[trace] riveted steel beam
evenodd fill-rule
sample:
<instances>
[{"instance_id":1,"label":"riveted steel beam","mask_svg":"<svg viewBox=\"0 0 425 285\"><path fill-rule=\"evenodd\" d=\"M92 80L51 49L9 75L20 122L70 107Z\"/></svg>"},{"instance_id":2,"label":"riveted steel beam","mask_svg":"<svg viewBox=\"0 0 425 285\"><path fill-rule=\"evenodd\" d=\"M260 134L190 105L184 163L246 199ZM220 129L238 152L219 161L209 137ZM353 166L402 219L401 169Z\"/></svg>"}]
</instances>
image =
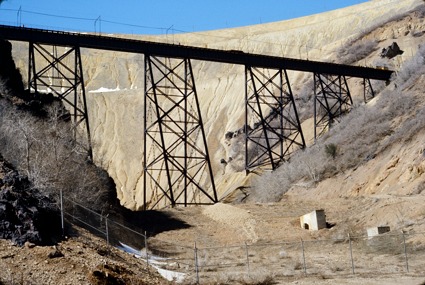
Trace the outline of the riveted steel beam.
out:
<instances>
[{"instance_id":1,"label":"riveted steel beam","mask_svg":"<svg viewBox=\"0 0 425 285\"><path fill-rule=\"evenodd\" d=\"M260 54L253 54L232 50L222 50L163 43L104 36L96 35L47 30L8 26L0 25L0 38L27 42L29 41L66 46L70 46L77 45L83 48L91 48L118 51L147 54L171 58L186 58L233 64L247 65L265 68L283 68L287 70L291 70L307 72L312 72L362 78L369 78L379 80L389 80L393 71L374 68L347 65L306 60L296 59Z\"/></svg>"}]
</instances>

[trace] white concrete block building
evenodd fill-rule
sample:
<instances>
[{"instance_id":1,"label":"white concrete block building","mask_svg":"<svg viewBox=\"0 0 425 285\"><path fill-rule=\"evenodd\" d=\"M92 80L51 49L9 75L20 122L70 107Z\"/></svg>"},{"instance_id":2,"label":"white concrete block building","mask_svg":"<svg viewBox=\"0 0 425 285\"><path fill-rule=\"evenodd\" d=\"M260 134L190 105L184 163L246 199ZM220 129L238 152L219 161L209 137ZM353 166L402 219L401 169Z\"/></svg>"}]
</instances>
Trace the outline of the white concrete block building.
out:
<instances>
[{"instance_id":1,"label":"white concrete block building","mask_svg":"<svg viewBox=\"0 0 425 285\"><path fill-rule=\"evenodd\" d=\"M319 230L327 227L325 211L323 210L316 210L312 212L304 215L300 217L300 224L303 229L314 230Z\"/></svg>"}]
</instances>

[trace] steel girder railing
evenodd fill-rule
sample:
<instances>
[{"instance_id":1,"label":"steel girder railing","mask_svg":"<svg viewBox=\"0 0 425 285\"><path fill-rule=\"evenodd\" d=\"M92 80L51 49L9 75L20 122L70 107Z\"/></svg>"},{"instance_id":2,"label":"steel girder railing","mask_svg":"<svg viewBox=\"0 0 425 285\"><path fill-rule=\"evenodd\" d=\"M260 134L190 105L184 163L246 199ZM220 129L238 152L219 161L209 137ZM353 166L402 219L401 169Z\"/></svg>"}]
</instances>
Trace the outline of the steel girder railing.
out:
<instances>
[{"instance_id":1,"label":"steel girder railing","mask_svg":"<svg viewBox=\"0 0 425 285\"><path fill-rule=\"evenodd\" d=\"M351 109L353 102L345 76L314 73L314 94L315 98L314 103L314 138L315 140L327 130L331 128L332 124Z\"/></svg>"},{"instance_id":2,"label":"steel girder railing","mask_svg":"<svg viewBox=\"0 0 425 285\"><path fill-rule=\"evenodd\" d=\"M155 209L169 206L197 204L209 204L218 202L202 119L190 61L189 59L174 59L145 55L145 99L144 106L145 110L144 135L144 209Z\"/></svg>"},{"instance_id":3,"label":"steel girder railing","mask_svg":"<svg viewBox=\"0 0 425 285\"><path fill-rule=\"evenodd\" d=\"M171 58L186 58L225 63L276 69L283 68L290 70L306 72L314 72L324 74L330 74L361 78L368 78L376 80L389 80L393 71L367 67L353 66L341 64L322 62L281 57L262 54L252 54L234 50L221 50L156 42L152 42L130 39L88 34L83 34L60 31L34 29L30 28L8 26L0 25L0 38L19 41L45 43L45 44L65 46L73 46L77 45L82 48L89 48L145 54Z\"/></svg>"},{"instance_id":4,"label":"steel girder railing","mask_svg":"<svg viewBox=\"0 0 425 285\"><path fill-rule=\"evenodd\" d=\"M30 42L29 49L28 88L36 93L51 93L60 99L71 114L73 124L74 140L83 142L83 137L87 137L87 143L86 147L90 158L92 159L92 150L90 130L87 107L81 57L80 48L76 46L68 47L48 46ZM85 125L85 130L80 129L81 125ZM46 88L41 91L41 87Z\"/></svg>"},{"instance_id":5,"label":"steel girder railing","mask_svg":"<svg viewBox=\"0 0 425 285\"><path fill-rule=\"evenodd\" d=\"M305 142L302 130L290 84L286 70L282 69L261 69L254 67L246 66L246 78L245 145L245 168L247 172L251 169L261 166L270 166L273 170L277 168L281 162L295 150L301 148L305 148Z\"/></svg>"}]
</instances>

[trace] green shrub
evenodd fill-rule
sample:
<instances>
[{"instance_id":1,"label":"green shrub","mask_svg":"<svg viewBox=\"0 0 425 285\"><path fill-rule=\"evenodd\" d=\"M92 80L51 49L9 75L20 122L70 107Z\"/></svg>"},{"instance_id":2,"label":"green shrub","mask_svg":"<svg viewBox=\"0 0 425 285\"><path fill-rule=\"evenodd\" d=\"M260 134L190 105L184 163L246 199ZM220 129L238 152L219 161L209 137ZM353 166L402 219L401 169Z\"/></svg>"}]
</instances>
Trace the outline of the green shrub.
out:
<instances>
[{"instance_id":1,"label":"green shrub","mask_svg":"<svg viewBox=\"0 0 425 285\"><path fill-rule=\"evenodd\" d=\"M336 144L330 143L331 144L326 144L325 147L325 152L327 156L333 158L331 159L335 159L335 158L337 154L338 148Z\"/></svg>"}]
</instances>

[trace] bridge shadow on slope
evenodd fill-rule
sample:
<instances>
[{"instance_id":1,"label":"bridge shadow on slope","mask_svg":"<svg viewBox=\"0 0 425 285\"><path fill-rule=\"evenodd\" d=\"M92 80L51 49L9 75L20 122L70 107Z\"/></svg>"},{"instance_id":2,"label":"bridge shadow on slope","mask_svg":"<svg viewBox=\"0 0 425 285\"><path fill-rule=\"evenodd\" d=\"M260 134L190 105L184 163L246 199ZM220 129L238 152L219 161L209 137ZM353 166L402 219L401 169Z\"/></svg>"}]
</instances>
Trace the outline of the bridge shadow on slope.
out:
<instances>
[{"instance_id":1,"label":"bridge shadow on slope","mask_svg":"<svg viewBox=\"0 0 425 285\"><path fill-rule=\"evenodd\" d=\"M137 212L129 210L121 206L114 208L109 214L106 221L105 217L101 218L96 214L92 214L84 210L74 209L73 214L77 219L72 218L67 219L67 235L73 236L78 234L72 226L77 225L87 230L100 238L108 240L110 245L117 246L124 244L139 250L145 247L145 235L149 238L163 232L188 228L192 226L183 221L174 217L170 213L158 211L143 211Z\"/></svg>"},{"instance_id":2,"label":"bridge shadow on slope","mask_svg":"<svg viewBox=\"0 0 425 285\"><path fill-rule=\"evenodd\" d=\"M175 217L170 213L159 211L150 210L148 211L132 211L122 207L123 208L119 210L119 214L116 218L118 222L120 220L126 224L129 224L136 228L143 229L143 233L146 231L148 236L153 236L162 232L188 228L191 226L183 221Z\"/></svg>"},{"instance_id":3,"label":"bridge shadow on slope","mask_svg":"<svg viewBox=\"0 0 425 285\"><path fill-rule=\"evenodd\" d=\"M191 226L185 222L175 217L170 213L159 211L150 210L148 211L132 211L120 206L115 212L110 214L109 218L112 222L109 223L109 237L111 244L117 245L121 242L136 248L143 248L145 245L144 237L145 233L148 238L163 232L189 228Z\"/></svg>"}]
</instances>

